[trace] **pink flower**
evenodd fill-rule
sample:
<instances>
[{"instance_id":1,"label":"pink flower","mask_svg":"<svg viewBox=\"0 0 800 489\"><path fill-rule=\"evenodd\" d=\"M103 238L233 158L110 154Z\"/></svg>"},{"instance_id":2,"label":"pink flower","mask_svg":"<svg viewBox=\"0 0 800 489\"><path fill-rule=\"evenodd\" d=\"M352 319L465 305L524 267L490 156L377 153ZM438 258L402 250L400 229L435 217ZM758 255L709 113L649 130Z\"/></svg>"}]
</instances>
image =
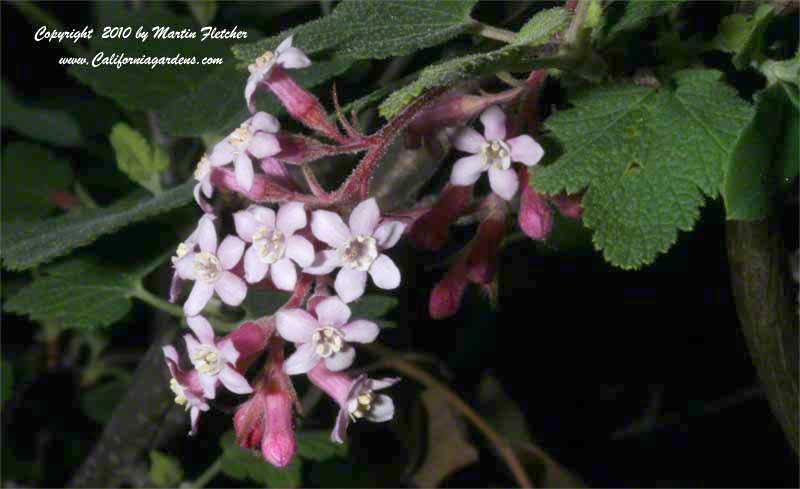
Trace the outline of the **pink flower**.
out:
<instances>
[{"instance_id":1,"label":"pink flower","mask_svg":"<svg viewBox=\"0 0 800 489\"><path fill-rule=\"evenodd\" d=\"M211 181L211 170L212 164L205 154L199 161L194 172L194 177L197 182L193 190L194 197L196 202L205 213L211 213L213 210L210 204L202 198L201 193L209 200L213 195L214 188Z\"/></svg>"},{"instance_id":2,"label":"pink flower","mask_svg":"<svg viewBox=\"0 0 800 489\"><path fill-rule=\"evenodd\" d=\"M170 387L175 395L175 403L184 406L186 410L190 412L191 428L189 434L192 435L196 434L200 412L204 412L209 410L209 406L205 401L203 393L203 388L201 384L199 374L196 370L186 371L180 368L178 354L176 350L173 346L164 346L163 350L166 362L171 374Z\"/></svg>"},{"instance_id":3,"label":"pink flower","mask_svg":"<svg viewBox=\"0 0 800 489\"><path fill-rule=\"evenodd\" d=\"M280 128L278 120L273 116L264 112L258 112L243 123L227 137L216 145L208 158L212 166L216 167L226 165L233 162L237 182L245 191L249 191L253 184L254 174L252 158L260 159L278 154L280 150L280 145L275 134ZM198 167L195 177L202 183L205 176L205 170Z\"/></svg>"},{"instance_id":4,"label":"pink flower","mask_svg":"<svg viewBox=\"0 0 800 489\"><path fill-rule=\"evenodd\" d=\"M277 288L290 291L294 289L297 279L297 272L293 261L301 267L310 266L314 259L314 247L306 238L295 234L298 230L305 228L308 222L303 203L290 202L280 206L277 214L271 209L260 206L251 206L247 209L234 214L235 227L238 234L245 242L252 243L244 256L245 279L251 283L260 282L271 269L270 277Z\"/></svg>"},{"instance_id":5,"label":"pink flower","mask_svg":"<svg viewBox=\"0 0 800 489\"><path fill-rule=\"evenodd\" d=\"M205 398L214 400L217 384L221 383L230 391L239 394L246 394L251 393L252 389L248 382L235 368L236 363L240 355L233 343L230 339L217 340L209 322L202 316L187 317L187 323L196 336L184 335L189 356L199 375L199 379Z\"/></svg>"},{"instance_id":6,"label":"pink flower","mask_svg":"<svg viewBox=\"0 0 800 489\"><path fill-rule=\"evenodd\" d=\"M339 215L331 211L318 210L313 213L311 227L315 237L333 248L317 254L313 265L303 271L315 275L326 275L336 268L341 267L334 284L335 291L344 302L351 302L364 294L368 272L376 286L383 289L393 289L399 286L401 279L400 271L391 259L380 252L394 246L403 234L405 225L397 221L385 221L379 225L381 218L380 211L374 197L360 203L351 213L348 227Z\"/></svg>"},{"instance_id":7,"label":"pink flower","mask_svg":"<svg viewBox=\"0 0 800 489\"><path fill-rule=\"evenodd\" d=\"M454 166L450 181L453 185L473 185L484 171L488 170L490 185L493 191L506 200L512 200L519 186L518 178L511 166L512 161L522 163L528 167L537 164L544 154L542 147L531 136L525 135L506 140L506 116L499 107L493 106L483 112L480 118L484 126L484 136L471 128L465 127L454 136L454 144L457 149L474 155L459 159Z\"/></svg>"},{"instance_id":8,"label":"pink flower","mask_svg":"<svg viewBox=\"0 0 800 489\"><path fill-rule=\"evenodd\" d=\"M198 225L196 239L201 252L190 251L173 263L180 278L195 281L193 288L184 306L184 313L188 316L196 316L204 308L215 292L225 304L236 306L241 304L247 294L247 286L243 280L230 271L240 260L244 251L245 243L240 239L234 236L227 236L217 249L217 235L212 221L201 219Z\"/></svg>"},{"instance_id":9,"label":"pink flower","mask_svg":"<svg viewBox=\"0 0 800 489\"><path fill-rule=\"evenodd\" d=\"M320 363L308 373L310 381L330 396L339 404L340 408L334 428L331 435L332 442L343 443L349 423L361 419L366 419L373 422L386 422L393 418L395 409L392 399L388 396L374 393L374 391L387 388L399 382L400 378L386 378L379 380L369 379L363 374L353 379L342 372L332 372Z\"/></svg>"},{"instance_id":10,"label":"pink flower","mask_svg":"<svg viewBox=\"0 0 800 489\"><path fill-rule=\"evenodd\" d=\"M347 342L369 343L375 340L379 333L379 328L375 323L365 320L358 320L348 323L351 313L350 308L337 297L329 297L318 304L315 310L317 318L302 309L281 310L277 314L277 331L283 338L296 344L298 349L287 359L284 369L288 375L307 373L322 360L329 370L338 371L348 368L353 362L356 350Z\"/></svg>"},{"instance_id":11,"label":"pink flower","mask_svg":"<svg viewBox=\"0 0 800 489\"><path fill-rule=\"evenodd\" d=\"M309 58L298 48L292 47L293 36L289 36L280 43L274 52L267 51L257 58L254 63L250 64L248 67L250 74L248 78L244 93L246 102L251 113L255 111L253 96L258 86L264 79L268 77L276 65L289 69L305 68L311 65Z\"/></svg>"},{"instance_id":12,"label":"pink flower","mask_svg":"<svg viewBox=\"0 0 800 489\"><path fill-rule=\"evenodd\" d=\"M213 221L217 218L213 214L207 213L200 218L197 226L187 239L179 244L176 249L176 254L170 259L174 267L177 262L189 253L195 251L197 247L197 239L198 231L203 227L207 225L213 226ZM176 301L181 290L180 277L176 269L173 275L170 290L170 296L169 300L172 304Z\"/></svg>"}]
</instances>

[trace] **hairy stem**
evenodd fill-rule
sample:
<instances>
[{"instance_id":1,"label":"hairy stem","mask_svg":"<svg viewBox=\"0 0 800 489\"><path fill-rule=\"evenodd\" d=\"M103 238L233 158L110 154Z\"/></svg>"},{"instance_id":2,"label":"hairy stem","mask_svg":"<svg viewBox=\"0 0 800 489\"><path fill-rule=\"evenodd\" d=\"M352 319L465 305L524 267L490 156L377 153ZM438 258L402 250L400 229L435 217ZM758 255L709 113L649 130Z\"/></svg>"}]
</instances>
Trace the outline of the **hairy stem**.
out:
<instances>
[{"instance_id":1,"label":"hairy stem","mask_svg":"<svg viewBox=\"0 0 800 489\"><path fill-rule=\"evenodd\" d=\"M509 44L515 41L516 35L514 32L482 23L477 23L476 28L476 32L477 34L487 38L504 42Z\"/></svg>"}]
</instances>

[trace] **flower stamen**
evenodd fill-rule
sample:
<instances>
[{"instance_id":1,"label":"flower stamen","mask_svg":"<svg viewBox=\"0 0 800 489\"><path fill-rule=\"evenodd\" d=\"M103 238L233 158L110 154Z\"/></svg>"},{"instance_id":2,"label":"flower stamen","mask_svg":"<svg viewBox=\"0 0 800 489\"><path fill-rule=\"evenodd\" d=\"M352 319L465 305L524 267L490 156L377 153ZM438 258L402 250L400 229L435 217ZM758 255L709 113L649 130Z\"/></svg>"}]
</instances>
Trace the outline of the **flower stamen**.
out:
<instances>
[{"instance_id":1,"label":"flower stamen","mask_svg":"<svg viewBox=\"0 0 800 489\"><path fill-rule=\"evenodd\" d=\"M344 347L344 340L342 335L336 328L330 327L323 327L316 329L312 335L312 342L314 346L314 350L320 357L327 358L341 351Z\"/></svg>"},{"instance_id":2,"label":"flower stamen","mask_svg":"<svg viewBox=\"0 0 800 489\"><path fill-rule=\"evenodd\" d=\"M349 268L361 271L368 271L373 262L376 260L379 254L377 247L376 239L370 236L360 235L347 241L340 251L343 264Z\"/></svg>"},{"instance_id":3,"label":"flower stamen","mask_svg":"<svg viewBox=\"0 0 800 489\"><path fill-rule=\"evenodd\" d=\"M253 244L261 261L267 264L273 264L284 256L286 248L286 240L284 234L276 229L272 229L265 227L261 227L253 236Z\"/></svg>"},{"instance_id":4,"label":"flower stamen","mask_svg":"<svg viewBox=\"0 0 800 489\"><path fill-rule=\"evenodd\" d=\"M197 275L197 279L207 283L212 283L219 279L222 273L222 268L219 259L214 255L208 252L201 252L196 254L192 265Z\"/></svg>"}]
</instances>

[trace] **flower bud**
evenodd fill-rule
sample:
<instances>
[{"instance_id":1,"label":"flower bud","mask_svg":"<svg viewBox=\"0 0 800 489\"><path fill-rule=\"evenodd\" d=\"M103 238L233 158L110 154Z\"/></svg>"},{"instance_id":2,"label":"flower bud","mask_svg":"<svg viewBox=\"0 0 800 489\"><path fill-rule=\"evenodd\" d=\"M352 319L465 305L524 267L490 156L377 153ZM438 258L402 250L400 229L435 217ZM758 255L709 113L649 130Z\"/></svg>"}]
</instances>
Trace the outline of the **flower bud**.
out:
<instances>
[{"instance_id":1,"label":"flower bud","mask_svg":"<svg viewBox=\"0 0 800 489\"><path fill-rule=\"evenodd\" d=\"M578 194L567 195L562 193L551 198L550 200L557 208L561 214L567 217L578 220L582 218L583 209L582 204L582 195Z\"/></svg>"},{"instance_id":2,"label":"flower bud","mask_svg":"<svg viewBox=\"0 0 800 489\"><path fill-rule=\"evenodd\" d=\"M429 313L433 319L443 319L454 315L459 309L461 300L468 284L466 260L462 257L447 273L443 279L432 290L429 302Z\"/></svg>"},{"instance_id":3,"label":"flower bud","mask_svg":"<svg viewBox=\"0 0 800 489\"><path fill-rule=\"evenodd\" d=\"M269 339L264 329L254 322L245 322L227 336L233 343L234 346L239 353L239 357L236 362L237 369L243 371L263 352L267 345Z\"/></svg>"},{"instance_id":4,"label":"flower bud","mask_svg":"<svg viewBox=\"0 0 800 489\"><path fill-rule=\"evenodd\" d=\"M258 174L254 175L252 185L250 190L244 190L237 182L234 171L223 167L215 167L211 177L212 182L216 187L231 190L238 193L255 202L278 202L287 200L291 200L294 192L264 175Z\"/></svg>"},{"instance_id":5,"label":"flower bud","mask_svg":"<svg viewBox=\"0 0 800 489\"><path fill-rule=\"evenodd\" d=\"M255 448L259 447L264 435L264 418L266 410L265 399L262 387L257 387L255 394L247 401L239 406L236 411L233 418L237 444L243 448Z\"/></svg>"},{"instance_id":6,"label":"flower bud","mask_svg":"<svg viewBox=\"0 0 800 489\"><path fill-rule=\"evenodd\" d=\"M473 186L457 186L448 184L442 191L438 199L429 212L417 219L409 232L409 237L416 247L437 251L445 244L449 236L449 227L464 211L471 199L473 191Z\"/></svg>"},{"instance_id":7,"label":"flower bud","mask_svg":"<svg viewBox=\"0 0 800 489\"><path fill-rule=\"evenodd\" d=\"M553 220L553 212L544 196L536 192L530 184L527 169L520 169L520 179L523 183L523 190L521 196L519 214L518 218L520 227L524 233L532 239L541 240L546 240L552 230Z\"/></svg>"},{"instance_id":8,"label":"flower bud","mask_svg":"<svg viewBox=\"0 0 800 489\"><path fill-rule=\"evenodd\" d=\"M271 379L268 385L265 398L266 410L266 430L261 445L262 454L267 461L277 467L285 467L291 462L297 450L297 446L293 426L292 399L288 392L281 388L282 383Z\"/></svg>"},{"instance_id":9,"label":"flower bud","mask_svg":"<svg viewBox=\"0 0 800 489\"><path fill-rule=\"evenodd\" d=\"M469 281L479 284L485 284L490 282L494 277L497 267L497 255L502 241L506 234L507 228L507 222L506 215L508 206L500 197L493 193L486 198L482 207L490 209L488 215L480 224L467 256L466 264Z\"/></svg>"}]
</instances>

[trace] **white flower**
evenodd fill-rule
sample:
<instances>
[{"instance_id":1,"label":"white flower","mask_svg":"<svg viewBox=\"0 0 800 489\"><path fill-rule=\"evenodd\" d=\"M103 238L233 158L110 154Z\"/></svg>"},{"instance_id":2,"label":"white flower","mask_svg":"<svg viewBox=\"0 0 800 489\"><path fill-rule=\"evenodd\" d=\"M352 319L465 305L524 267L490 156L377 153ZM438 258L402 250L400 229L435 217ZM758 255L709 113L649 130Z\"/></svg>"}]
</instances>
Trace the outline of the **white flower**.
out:
<instances>
[{"instance_id":1,"label":"white flower","mask_svg":"<svg viewBox=\"0 0 800 489\"><path fill-rule=\"evenodd\" d=\"M196 202L204 212L208 213L212 212L212 208L201 196L201 189L203 194L208 199L212 198L214 189L211 180L212 164L205 154L199 161L194 172L194 177L197 182L193 190L194 197Z\"/></svg>"},{"instance_id":2,"label":"white flower","mask_svg":"<svg viewBox=\"0 0 800 489\"><path fill-rule=\"evenodd\" d=\"M543 149L532 137L525 135L506 140L506 116L498 106L492 106L482 113L480 119L484 127L484 136L468 126L462 129L453 137L454 146L458 149L474 155L457 160L452 171L450 182L455 185L473 185L484 171L488 170L490 185L494 193L506 200L512 200L519 186L518 176L511 167L512 161L522 163L527 166L532 166L539 162L544 153Z\"/></svg>"},{"instance_id":3,"label":"white flower","mask_svg":"<svg viewBox=\"0 0 800 489\"><path fill-rule=\"evenodd\" d=\"M227 236L217 248L217 234L211 219L200 219L196 233L196 241L201 251L189 251L181 258L174 262L174 266L181 279L196 281L184 306L184 311L187 316L195 316L204 308L215 292L223 302L232 306L237 306L241 304L247 294L247 286L243 280L230 271L240 260L244 251L245 243L240 239L234 236Z\"/></svg>"},{"instance_id":4,"label":"white flower","mask_svg":"<svg viewBox=\"0 0 800 489\"><path fill-rule=\"evenodd\" d=\"M311 62L307 56L299 49L292 46L293 36L289 36L281 42L274 52L270 51L266 51L247 67L251 75L248 78L245 90L245 98L249 109L251 113L255 111L253 99L253 94L261 81L268 77L275 65L278 65L288 69L304 68L310 66Z\"/></svg>"},{"instance_id":5,"label":"white flower","mask_svg":"<svg viewBox=\"0 0 800 489\"><path fill-rule=\"evenodd\" d=\"M260 282L271 269L270 277L277 288L290 291L294 289L297 279L297 274L293 260L301 267L310 266L314 259L314 247L306 238L295 234L298 230L305 228L307 224L306 212L302 203L290 202L280 206L277 214L271 209L260 206L251 206L247 210L234 213L234 220L237 233L245 241L252 244L244 256L245 279L251 283Z\"/></svg>"},{"instance_id":6,"label":"white flower","mask_svg":"<svg viewBox=\"0 0 800 489\"><path fill-rule=\"evenodd\" d=\"M313 213L311 226L314 236L334 248L318 253L312 266L303 270L307 273L317 275L326 275L336 268L341 267L334 284L335 291L344 302L351 302L364 294L368 272L376 286L383 289L393 289L399 286L401 279L400 271L391 259L380 251L393 247L405 231L405 225L397 221L385 221L378 226L381 219L380 212L374 197L360 203L349 216L349 228L339 215L331 211L318 210Z\"/></svg>"},{"instance_id":7,"label":"white flower","mask_svg":"<svg viewBox=\"0 0 800 489\"><path fill-rule=\"evenodd\" d=\"M229 391L239 394L246 394L254 392L247 380L234 368L239 357L239 353L230 339L217 340L209 322L202 316L187 317L187 323L196 336L184 335L190 359L199 374L199 379L205 398L214 400L217 383L221 382Z\"/></svg>"},{"instance_id":8,"label":"white flower","mask_svg":"<svg viewBox=\"0 0 800 489\"><path fill-rule=\"evenodd\" d=\"M363 373L353 381L345 401L341 405L331 437L334 442L343 443L349 423L363 419L373 422L386 422L393 418L395 410L393 401L389 396L382 394L377 394L373 391L389 388L401 379L395 378L387 378L379 380L367 378Z\"/></svg>"},{"instance_id":9,"label":"white flower","mask_svg":"<svg viewBox=\"0 0 800 489\"><path fill-rule=\"evenodd\" d=\"M348 323L351 313L350 308L337 297L328 297L316 306L316 319L306 311L301 309L280 310L277 314L277 330L282 337L297 344L297 350L285 361L284 370L289 375L307 373L321 361L324 361L326 367L332 371L340 371L349 367L353 362L356 350L347 342L369 343L375 340L379 333L379 328L375 323L365 320L358 320Z\"/></svg>"},{"instance_id":10,"label":"white flower","mask_svg":"<svg viewBox=\"0 0 800 489\"><path fill-rule=\"evenodd\" d=\"M197 247L197 238L198 232L201 227L205 226L207 221L213 228L213 222L217 217L210 213L206 213L200 219L196 228L185 241L181 242L177 247L175 256L171 257L171 262L175 265L178 261L189 253L195 251ZM174 303L177 299L181 289L180 282L180 277L176 269L172 277L169 302Z\"/></svg>"},{"instance_id":11,"label":"white flower","mask_svg":"<svg viewBox=\"0 0 800 489\"><path fill-rule=\"evenodd\" d=\"M189 434L193 435L196 433L200 412L209 411L209 405L205 401L202 387L200 383L199 374L196 370L186 371L180 368L178 354L176 350L173 346L164 346L163 351L166 362L171 374L170 387L175 395L174 403L184 406L186 410L190 412L191 428Z\"/></svg>"},{"instance_id":12,"label":"white flower","mask_svg":"<svg viewBox=\"0 0 800 489\"><path fill-rule=\"evenodd\" d=\"M208 158L212 166L222 166L233 162L235 170L236 180L244 191L249 191L252 187L254 176L252 158L260 159L275 155L280 152L280 143L274 134L279 131L280 125L276 117L264 112L258 112L243 123L227 137L216 145ZM205 171L198 166L198 171L201 177L205 176Z\"/></svg>"}]
</instances>

